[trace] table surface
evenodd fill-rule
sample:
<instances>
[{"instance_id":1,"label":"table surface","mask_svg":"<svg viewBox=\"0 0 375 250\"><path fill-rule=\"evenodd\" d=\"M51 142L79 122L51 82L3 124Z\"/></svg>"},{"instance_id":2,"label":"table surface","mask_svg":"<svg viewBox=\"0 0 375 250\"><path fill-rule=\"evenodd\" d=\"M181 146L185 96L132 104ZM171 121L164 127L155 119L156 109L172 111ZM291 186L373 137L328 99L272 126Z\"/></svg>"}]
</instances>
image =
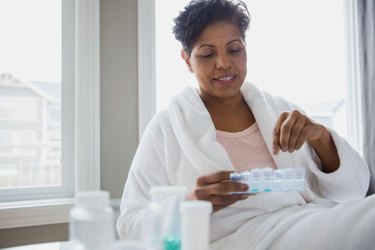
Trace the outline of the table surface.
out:
<instances>
[{"instance_id":1,"label":"table surface","mask_svg":"<svg viewBox=\"0 0 375 250\"><path fill-rule=\"evenodd\" d=\"M65 241L67 242L56 242L46 243L27 245L1 249L4 250L70 250L74 249L71 242ZM138 241L126 240L124 241L115 241L112 248L110 246L108 250L143 250L147 249L144 244Z\"/></svg>"},{"instance_id":2,"label":"table surface","mask_svg":"<svg viewBox=\"0 0 375 250\"><path fill-rule=\"evenodd\" d=\"M21 246L8 248L2 249L5 250L68 250L69 248L69 242L54 242L50 243L46 243L27 245Z\"/></svg>"}]
</instances>

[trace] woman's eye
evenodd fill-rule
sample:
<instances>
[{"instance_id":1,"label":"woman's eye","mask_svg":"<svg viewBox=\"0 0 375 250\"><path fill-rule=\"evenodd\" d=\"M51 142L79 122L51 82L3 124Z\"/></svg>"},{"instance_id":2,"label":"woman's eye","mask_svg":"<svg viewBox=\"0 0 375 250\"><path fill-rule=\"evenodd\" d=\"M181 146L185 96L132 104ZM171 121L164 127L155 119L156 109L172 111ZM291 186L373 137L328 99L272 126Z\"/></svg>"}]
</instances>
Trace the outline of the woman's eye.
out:
<instances>
[{"instance_id":1,"label":"woman's eye","mask_svg":"<svg viewBox=\"0 0 375 250\"><path fill-rule=\"evenodd\" d=\"M241 51L241 49L230 49L230 53L237 53Z\"/></svg>"},{"instance_id":2,"label":"woman's eye","mask_svg":"<svg viewBox=\"0 0 375 250\"><path fill-rule=\"evenodd\" d=\"M202 54L201 56L205 58L208 58L212 56L213 54L214 53L210 53L206 54Z\"/></svg>"}]
</instances>

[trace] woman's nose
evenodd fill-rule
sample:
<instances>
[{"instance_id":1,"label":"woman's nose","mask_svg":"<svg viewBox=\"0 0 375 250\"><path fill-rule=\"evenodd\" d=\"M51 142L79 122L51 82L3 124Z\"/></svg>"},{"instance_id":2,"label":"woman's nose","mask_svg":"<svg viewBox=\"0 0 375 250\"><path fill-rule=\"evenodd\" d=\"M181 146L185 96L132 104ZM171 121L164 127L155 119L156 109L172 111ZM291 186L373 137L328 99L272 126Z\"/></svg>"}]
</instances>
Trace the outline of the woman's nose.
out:
<instances>
[{"instance_id":1,"label":"woman's nose","mask_svg":"<svg viewBox=\"0 0 375 250\"><path fill-rule=\"evenodd\" d=\"M219 54L217 58L216 64L216 68L219 69L225 69L225 70L230 68L232 64L232 62L229 56L225 54Z\"/></svg>"}]
</instances>

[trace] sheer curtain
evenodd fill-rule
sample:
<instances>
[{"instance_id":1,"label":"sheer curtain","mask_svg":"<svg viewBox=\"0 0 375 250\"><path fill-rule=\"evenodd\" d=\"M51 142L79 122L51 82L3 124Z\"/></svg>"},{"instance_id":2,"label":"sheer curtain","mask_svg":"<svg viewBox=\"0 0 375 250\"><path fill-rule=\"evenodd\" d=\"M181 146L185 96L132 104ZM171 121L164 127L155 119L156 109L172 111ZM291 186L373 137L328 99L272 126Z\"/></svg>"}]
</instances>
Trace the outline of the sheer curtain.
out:
<instances>
[{"instance_id":1,"label":"sheer curtain","mask_svg":"<svg viewBox=\"0 0 375 250\"><path fill-rule=\"evenodd\" d=\"M368 194L371 194L375 193L375 5L374 0L358 0L357 3L359 30L359 43L360 79L362 99L363 125L363 144L364 156L370 168L372 178L371 179Z\"/></svg>"}]
</instances>

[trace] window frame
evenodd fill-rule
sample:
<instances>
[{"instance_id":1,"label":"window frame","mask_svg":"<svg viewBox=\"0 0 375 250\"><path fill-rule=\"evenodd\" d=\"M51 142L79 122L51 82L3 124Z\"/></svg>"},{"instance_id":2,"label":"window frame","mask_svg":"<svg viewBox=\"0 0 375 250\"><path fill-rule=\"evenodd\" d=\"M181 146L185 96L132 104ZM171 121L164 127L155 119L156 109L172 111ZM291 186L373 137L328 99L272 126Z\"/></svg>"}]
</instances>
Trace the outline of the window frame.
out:
<instances>
[{"instance_id":1,"label":"window frame","mask_svg":"<svg viewBox=\"0 0 375 250\"><path fill-rule=\"evenodd\" d=\"M51 224L68 222L70 209L74 201L74 192L85 190L100 190L100 184L100 0L62 0L62 30L63 34L62 51L62 101L63 105L62 110L62 164L63 168L62 177L65 181L62 188L55 190L49 187L36 191L28 191L22 194L16 190L8 190L6 196L18 196L18 201L13 201L0 193L0 201L5 201L0 204L0 229Z\"/></svg>"},{"instance_id":2,"label":"window frame","mask_svg":"<svg viewBox=\"0 0 375 250\"><path fill-rule=\"evenodd\" d=\"M156 49L155 46L155 0L138 0L138 125L138 139L140 140L147 125L156 111L156 81L155 58Z\"/></svg>"},{"instance_id":3,"label":"window frame","mask_svg":"<svg viewBox=\"0 0 375 250\"><path fill-rule=\"evenodd\" d=\"M362 156L364 155L363 144L364 139L362 130L363 126L362 102L361 101L362 97L361 92L361 83L359 41L358 11L356 1L345 0L344 3L345 31L346 51L346 69L347 74L346 87L347 91L346 98L347 103L346 107L347 111L347 119L348 141L358 152Z\"/></svg>"},{"instance_id":4,"label":"window frame","mask_svg":"<svg viewBox=\"0 0 375 250\"><path fill-rule=\"evenodd\" d=\"M139 111L139 125L138 132L140 139L148 123L156 111L156 104L155 55L156 51L155 44L155 2L151 0L138 0L138 48L139 52L138 59L138 76L139 82L138 91L139 99L138 103ZM360 82L358 41L357 12L355 4L350 0L344 0L345 33L346 37L347 80L346 82L347 90L345 102L347 103L346 107L347 117L348 142L363 156L363 149L362 145L363 140L362 125L362 110L361 105Z\"/></svg>"}]
</instances>

